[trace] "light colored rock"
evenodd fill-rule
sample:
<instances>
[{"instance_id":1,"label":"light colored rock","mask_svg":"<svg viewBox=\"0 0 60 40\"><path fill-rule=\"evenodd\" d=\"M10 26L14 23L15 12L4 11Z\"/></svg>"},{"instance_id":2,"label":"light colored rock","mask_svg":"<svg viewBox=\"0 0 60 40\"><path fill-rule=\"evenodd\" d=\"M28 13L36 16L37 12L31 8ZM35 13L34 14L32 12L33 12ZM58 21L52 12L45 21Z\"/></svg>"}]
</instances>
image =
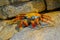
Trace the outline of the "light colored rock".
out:
<instances>
[{"instance_id":1,"label":"light colored rock","mask_svg":"<svg viewBox=\"0 0 60 40\"><path fill-rule=\"evenodd\" d=\"M25 28L21 31L13 36L10 40L60 40L60 12L49 12L51 13L46 14L50 16L54 19L52 20L55 20L55 26L47 27L39 29L41 30L36 30L28 28ZM50 14L51 14L52 15L50 15Z\"/></svg>"},{"instance_id":2,"label":"light colored rock","mask_svg":"<svg viewBox=\"0 0 60 40\"><path fill-rule=\"evenodd\" d=\"M48 28L43 28L39 30L33 30L28 28L22 29L25 30L16 34L14 35L16 36L12 36L14 37L9 40L60 40L59 36L60 38L60 28L59 30L60 27L55 28L57 27L54 28L52 27L53 28L50 27L46 27Z\"/></svg>"},{"instance_id":3,"label":"light colored rock","mask_svg":"<svg viewBox=\"0 0 60 40\"><path fill-rule=\"evenodd\" d=\"M13 25L8 24L4 21L2 22L0 22L1 26L0 24L0 40L6 40L12 37L15 33L15 27L18 25L14 24L11 24Z\"/></svg>"},{"instance_id":4,"label":"light colored rock","mask_svg":"<svg viewBox=\"0 0 60 40\"><path fill-rule=\"evenodd\" d=\"M60 8L60 0L46 0L47 6L47 10L52 10L56 8Z\"/></svg>"}]
</instances>

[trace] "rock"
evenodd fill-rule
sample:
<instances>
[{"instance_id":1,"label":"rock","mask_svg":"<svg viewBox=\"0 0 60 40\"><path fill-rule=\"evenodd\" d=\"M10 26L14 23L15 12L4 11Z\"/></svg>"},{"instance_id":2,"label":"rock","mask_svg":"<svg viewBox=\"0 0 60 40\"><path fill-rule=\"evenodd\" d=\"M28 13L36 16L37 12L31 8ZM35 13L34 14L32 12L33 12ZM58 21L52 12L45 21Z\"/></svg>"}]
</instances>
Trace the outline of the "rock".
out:
<instances>
[{"instance_id":1,"label":"rock","mask_svg":"<svg viewBox=\"0 0 60 40\"><path fill-rule=\"evenodd\" d=\"M58 8L60 8L60 0L46 0L47 6L47 10L52 10Z\"/></svg>"},{"instance_id":2,"label":"rock","mask_svg":"<svg viewBox=\"0 0 60 40\"><path fill-rule=\"evenodd\" d=\"M30 0L8 0L12 3L20 1L23 2L28 1Z\"/></svg>"},{"instance_id":3,"label":"rock","mask_svg":"<svg viewBox=\"0 0 60 40\"><path fill-rule=\"evenodd\" d=\"M60 18L60 14L59 14L60 12L50 12L50 13L47 13L47 15L50 15L53 18L53 20L55 20L56 23L55 26L51 26L51 27L45 27L45 28L42 28L38 30L30 29L30 28L24 28L23 30L14 35L10 40L60 40L60 21L59 21L60 19L59 19ZM51 15L50 14L51 14Z\"/></svg>"},{"instance_id":4,"label":"rock","mask_svg":"<svg viewBox=\"0 0 60 40\"><path fill-rule=\"evenodd\" d=\"M5 7L3 6L1 6L0 9L0 19L6 19L7 17L6 13L4 13L2 9Z\"/></svg>"},{"instance_id":5,"label":"rock","mask_svg":"<svg viewBox=\"0 0 60 40\"><path fill-rule=\"evenodd\" d=\"M0 6L7 5L9 4L9 1L7 0L0 0Z\"/></svg>"},{"instance_id":6,"label":"rock","mask_svg":"<svg viewBox=\"0 0 60 40\"><path fill-rule=\"evenodd\" d=\"M11 38L15 33L15 27L18 25L14 24L11 24L13 25L8 24L4 21L2 22L0 22L1 26L0 24L0 39L2 40L6 40Z\"/></svg>"},{"instance_id":7,"label":"rock","mask_svg":"<svg viewBox=\"0 0 60 40\"><path fill-rule=\"evenodd\" d=\"M45 8L44 2L42 1L32 1L30 2L25 2L27 3L24 2L19 4L13 5L15 4L11 5L5 6L2 8L3 16L7 17L5 18L9 17L10 18L15 16L19 14L25 13L34 12L43 11ZM2 13L1 12L1 14L2 14ZM3 19L3 18L2 17L2 19Z\"/></svg>"},{"instance_id":8,"label":"rock","mask_svg":"<svg viewBox=\"0 0 60 40\"><path fill-rule=\"evenodd\" d=\"M30 1L28 0L18 0L21 1Z\"/></svg>"},{"instance_id":9,"label":"rock","mask_svg":"<svg viewBox=\"0 0 60 40\"><path fill-rule=\"evenodd\" d=\"M6 19L7 17L0 13L0 19Z\"/></svg>"},{"instance_id":10,"label":"rock","mask_svg":"<svg viewBox=\"0 0 60 40\"><path fill-rule=\"evenodd\" d=\"M14 6L8 5L10 6L5 6L2 10L4 15L4 12L7 20L7 17L12 17L16 16L17 12L16 14L16 8Z\"/></svg>"},{"instance_id":11,"label":"rock","mask_svg":"<svg viewBox=\"0 0 60 40\"><path fill-rule=\"evenodd\" d=\"M28 1L30 0L0 0L0 6L7 5L11 4L9 3L20 2L18 1L22 2Z\"/></svg>"},{"instance_id":12,"label":"rock","mask_svg":"<svg viewBox=\"0 0 60 40\"><path fill-rule=\"evenodd\" d=\"M34 7L36 11L40 12L45 10L45 7L44 0L40 0L39 2L38 0L33 2L32 1L33 7L33 9Z\"/></svg>"},{"instance_id":13,"label":"rock","mask_svg":"<svg viewBox=\"0 0 60 40\"><path fill-rule=\"evenodd\" d=\"M18 33L13 36L10 40L54 40L52 39L56 40L60 40L59 36L60 38L60 28L59 30L60 27L58 25L56 29L56 27L54 28L50 28L52 27L48 28L50 27L39 29L41 30L34 30L27 28L23 29L24 31Z\"/></svg>"}]
</instances>

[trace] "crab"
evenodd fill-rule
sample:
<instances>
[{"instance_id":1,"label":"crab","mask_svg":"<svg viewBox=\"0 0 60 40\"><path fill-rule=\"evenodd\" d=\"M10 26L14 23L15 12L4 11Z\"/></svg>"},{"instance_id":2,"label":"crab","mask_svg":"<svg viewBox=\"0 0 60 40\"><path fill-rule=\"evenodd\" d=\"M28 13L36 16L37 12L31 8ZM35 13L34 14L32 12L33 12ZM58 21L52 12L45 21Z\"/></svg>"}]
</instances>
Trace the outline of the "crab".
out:
<instances>
[{"instance_id":1,"label":"crab","mask_svg":"<svg viewBox=\"0 0 60 40\"><path fill-rule=\"evenodd\" d=\"M41 25L40 21L48 23L50 23L54 20L50 20L53 19L49 16L48 16L45 14L33 13L29 13L25 14L21 14L16 16L15 21L15 22L19 20L20 21L19 26L20 29L24 28L23 27L24 24L24 27L29 27L27 26L32 25L32 28L35 28L37 24L38 25L41 26Z\"/></svg>"}]
</instances>

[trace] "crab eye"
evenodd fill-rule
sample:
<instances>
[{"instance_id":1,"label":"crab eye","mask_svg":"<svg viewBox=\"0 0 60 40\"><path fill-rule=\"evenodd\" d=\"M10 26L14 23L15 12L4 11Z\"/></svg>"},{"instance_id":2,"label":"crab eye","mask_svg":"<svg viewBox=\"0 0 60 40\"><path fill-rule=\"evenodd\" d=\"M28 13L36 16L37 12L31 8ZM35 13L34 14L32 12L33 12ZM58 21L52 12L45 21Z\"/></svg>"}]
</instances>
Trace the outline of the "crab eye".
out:
<instances>
[{"instance_id":1,"label":"crab eye","mask_svg":"<svg viewBox=\"0 0 60 40\"><path fill-rule=\"evenodd\" d=\"M24 19L28 19L27 15L26 17L25 15Z\"/></svg>"},{"instance_id":2,"label":"crab eye","mask_svg":"<svg viewBox=\"0 0 60 40\"><path fill-rule=\"evenodd\" d=\"M35 16L33 16L32 15L31 20L34 20L35 18Z\"/></svg>"},{"instance_id":3,"label":"crab eye","mask_svg":"<svg viewBox=\"0 0 60 40\"><path fill-rule=\"evenodd\" d=\"M39 18L39 16L35 16L35 20L37 18Z\"/></svg>"}]
</instances>

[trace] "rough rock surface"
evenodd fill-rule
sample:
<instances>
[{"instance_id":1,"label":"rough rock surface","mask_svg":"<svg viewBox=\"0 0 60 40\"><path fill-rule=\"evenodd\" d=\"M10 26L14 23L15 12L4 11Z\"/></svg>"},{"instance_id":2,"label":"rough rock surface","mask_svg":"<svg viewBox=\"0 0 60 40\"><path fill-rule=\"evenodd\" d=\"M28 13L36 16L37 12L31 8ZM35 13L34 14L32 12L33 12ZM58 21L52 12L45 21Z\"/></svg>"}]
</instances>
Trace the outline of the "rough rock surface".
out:
<instances>
[{"instance_id":1,"label":"rough rock surface","mask_svg":"<svg viewBox=\"0 0 60 40\"><path fill-rule=\"evenodd\" d=\"M20 1L23 2L29 1L31 0L8 0L12 3Z\"/></svg>"},{"instance_id":2,"label":"rough rock surface","mask_svg":"<svg viewBox=\"0 0 60 40\"><path fill-rule=\"evenodd\" d=\"M53 10L54 9L60 8L60 0L46 0L44 1L44 0L32 0L32 1L30 1L28 0L28 1L27 0L24 1L24 0L0 0L0 4L1 6L0 6L0 16L2 16L2 17L0 17L0 18L2 18L2 19L6 19L8 16L10 18L22 13L28 13L28 12L41 12L44 11L46 8L47 7L47 10ZM6 4L9 4L11 1L12 5L6 5ZM21 1L23 1L21 2ZM27 1L27 2L26 2ZM46 5L45 5L46 4Z\"/></svg>"},{"instance_id":3,"label":"rough rock surface","mask_svg":"<svg viewBox=\"0 0 60 40\"><path fill-rule=\"evenodd\" d=\"M59 20L60 16L60 12L51 12L46 15L50 15L53 19L54 21L55 19L55 26L47 27L39 29L41 30L36 30L28 28L26 28L14 35L10 40L60 40L60 18ZM53 14L52 15L52 13L53 13Z\"/></svg>"},{"instance_id":4,"label":"rough rock surface","mask_svg":"<svg viewBox=\"0 0 60 40\"><path fill-rule=\"evenodd\" d=\"M9 24L5 21L0 21L0 40L6 40L11 38L15 33L15 27L18 25L14 24L11 25Z\"/></svg>"},{"instance_id":5,"label":"rough rock surface","mask_svg":"<svg viewBox=\"0 0 60 40\"><path fill-rule=\"evenodd\" d=\"M19 14L31 12L36 12L45 10L45 6L43 0L39 1L37 1L25 2L15 4L2 7L1 6L2 9L0 10L2 10L0 14L4 14L1 16L5 16L5 19L8 17L10 18L15 16ZM0 18L4 19L3 17Z\"/></svg>"},{"instance_id":6,"label":"rough rock surface","mask_svg":"<svg viewBox=\"0 0 60 40\"><path fill-rule=\"evenodd\" d=\"M1 6L9 4L9 1L7 0L0 0L0 6Z\"/></svg>"},{"instance_id":7,"label":"rough rock surface","mask_svg":"<svg viewBox=\"0 0 60 40\"><path fill-rule=\"evenodd\" d=\"M0 9L0 18L2 19L6 19L6 16L3 14L2 7Z\"/></svg>"},{"instance_id":8,"label":"rough rock surface","mask_svg":"<svg viewBox=\"0 0 60 40\"><path fill-rule=\"evenodd\" d=\"M60 0L46 0L47 6L47 10L52 10L56 8L60 8Z\"/></svg>"},{"instance_id":9,"label":"rough rock surface","mask_svg":"<svg viewBox=\"0 0 60 40\"><path fill-rule=\"evenodd\" d=\"M16 2L20 1L23 2L28 1L30 0L0 0L0 6L6 5L10 5L8 4Z\"/></svg>"}]
</instances>

